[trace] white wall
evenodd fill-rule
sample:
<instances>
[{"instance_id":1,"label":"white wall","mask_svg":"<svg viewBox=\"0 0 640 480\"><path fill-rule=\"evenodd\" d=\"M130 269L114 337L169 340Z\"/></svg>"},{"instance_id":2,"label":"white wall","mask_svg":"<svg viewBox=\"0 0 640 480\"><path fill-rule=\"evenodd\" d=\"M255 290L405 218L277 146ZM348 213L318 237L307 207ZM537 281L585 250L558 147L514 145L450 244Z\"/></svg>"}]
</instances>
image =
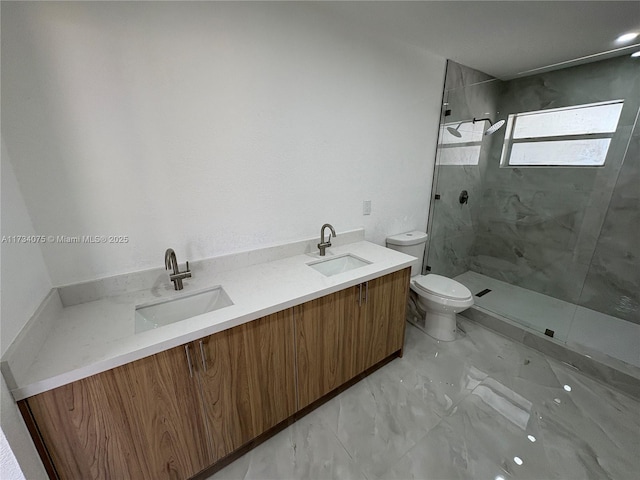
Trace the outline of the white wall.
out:
<instances>
[{"instance_id":1,"label":"white wall","mask_svg":"<svg viewBox=\"0 0 640 480\"><path fill-rule=\"evenodd\" d=\"M397 43L330 14L321 4L301 2L268 3L166 2L2 2L2 132L37 233L47 235L128 235L130 243L117 245L46 244L42 251L54 285L62 285L162 265L164 249L174 247L181 262L317 235L323 222L331 222L338 232L364 226L369 240L382 244L386 235L426 227L445 62L443 58ZM362 216L362 200L372 200L372 216Z\"/></svg>"},{"instance_id":2,"label":"white wall","mask_svg":"<svg viewBox=\"0 0 640 480\"><path fill-rule=\"evenodd\" d=\"M2 242L0 256L0 357L4 355L8 347L33 314L50 290L52 285L38 244ZM0 394L0 478L19 479L22 472L16 466L16 457L25 477L31 480L47 477L22 418L5 382L1 377ZM13 170L4 142L1 140L0 197L1 212L0 219L0 236L34 235L34 229Z\"/></svg>"},{"instance_id":3,"label":"white wall","mask_svg":"<svg viewBox=\"0 0 640 480\"><path fill-rule=\"evenodd\" d=\"M0 472L4 478L8 478L14 480L24 480L24 476L16 459L10 447L2 430L0 430Z\"/></svg>"},{"instance_id":4,"label":"white wall","mask_svg":"<svg viewBox=\"0 0 640 480\"><path fill-rule=\"evenodd\" d=\"M11 243L2 241L0 253L0 272L2 281L0 291L0 357L4 354L9 346L49 292L52 287L40 247L37 243ZM0 236L5 237L20 235L29 236L35 233L32 223L15 176L9 156L6 150L4 140L1 144L0 195L0 204L2 208L0 219Z\"/></svg>"}]
</instances>

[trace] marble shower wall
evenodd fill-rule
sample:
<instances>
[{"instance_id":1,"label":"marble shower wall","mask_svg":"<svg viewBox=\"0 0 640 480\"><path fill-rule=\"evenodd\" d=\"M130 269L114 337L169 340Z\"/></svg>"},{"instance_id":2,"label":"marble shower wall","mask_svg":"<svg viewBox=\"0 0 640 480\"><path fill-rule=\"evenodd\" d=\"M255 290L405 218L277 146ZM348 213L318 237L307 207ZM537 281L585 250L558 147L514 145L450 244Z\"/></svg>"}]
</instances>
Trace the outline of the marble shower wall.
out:
<instances>
[{"instance_id":1,"label":"marble shower wall","mask_svg":"<svg viewBox=\"0 0 640 480\"><path fill-rule=\"evenodd\" d=\"M474 152L476 164L443 164L445 155L451 161L464 163L465 149L450 145L445 145L447 133L445 129L441 128L436 158L433 193L440 195L440 199L432 201L431 206L428 246L428 264L433 272L452 277L469 270L471 255L478 223L478 207L482 189L482 169L489 151L487 141L483 142L479 154ZM443 101L451 111L450 115L442 118L442 124L455 126L460 123L484 113L494 112L502 82L486 74L448 60ZM473 127L471 122L464 122L460 129L463 134L463 140L472 136L468 133ZM458 200L461 190L467 190L469 197L468 203L461 205Z\"/></svg>"},{"instance_id":2,"label":"marble shower wall","mask_svg":"<svg viewBox=\"0 0 640 480\"><path fill-rule=\"evenodd\" d=\"M640 62L626 56L504 82L491 79L485 75L452 62L448 64L445 98L453 114L442 121L450 123L459 118L469 118L498 110L491 119L506 119L510 113L522 112L618 99L626 100L604 167L499 167L504 129L484 139L478 165L439 165L436 172L437 186L434 192L442 194L441 200L433 202L428 263L434 273L452 276L471 270L519 286L636 323L640 323L640 272L638 238L640 231L640 152L637 118L640 105ZM456 201L461 189L469 190L469 204L461 205Z\"/></svg>"}]
</instances>

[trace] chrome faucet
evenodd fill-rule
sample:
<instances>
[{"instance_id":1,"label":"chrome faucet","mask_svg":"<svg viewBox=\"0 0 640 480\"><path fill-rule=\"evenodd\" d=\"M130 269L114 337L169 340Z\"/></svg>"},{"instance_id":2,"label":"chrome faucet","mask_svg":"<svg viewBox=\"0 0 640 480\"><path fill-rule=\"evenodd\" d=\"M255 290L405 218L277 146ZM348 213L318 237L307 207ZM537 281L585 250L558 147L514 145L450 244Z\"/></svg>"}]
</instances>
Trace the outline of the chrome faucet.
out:
<instances>
[{"instance_id":1,"label":"chrome faucet","mask_svg":"<svg viewBox=\"0 0 640 480\"><path fill-rule=\"evenodd\" d=\"M173 273L169 275L170 279L174 284L175 290L183 290L183 284L182 279L191 277L191 272L189 268L189 261L186 262L186 270L180 273L177 260L176 255L173 249L170 248L165 251L165 269L169 270L173 269Z\"/></svg>"},{"instance_id":2,"label":"chrome faucet","mask_svg":"<svg viewBox=\"0 0 640 480\"><path fill-rule=\"evenodd\" d=\"M334 229L329 223L322 225L321 229L320 242L317 246L320 251L320 256L325 256L325 252L326 248L331 246L331 233L335 238L337 235ZM324 237L325 238L325 228L329 228L331 232L329 235L328 239L325 243Z\"/></svg>"}]
</instances>

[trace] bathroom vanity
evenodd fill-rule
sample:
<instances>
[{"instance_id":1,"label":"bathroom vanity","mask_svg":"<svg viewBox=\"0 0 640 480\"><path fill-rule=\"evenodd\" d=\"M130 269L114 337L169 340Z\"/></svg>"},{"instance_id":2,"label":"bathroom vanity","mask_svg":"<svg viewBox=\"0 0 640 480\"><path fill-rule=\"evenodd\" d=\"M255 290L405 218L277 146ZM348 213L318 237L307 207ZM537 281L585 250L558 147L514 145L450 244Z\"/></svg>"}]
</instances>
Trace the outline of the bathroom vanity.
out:
<instances>
[{"instance_id":1,"label":"bathroom vanity","mask_svg":"<svg viewBox=\"0 0 640 480\"><path fill-rule=\"evenodd\" d=\"M45 339L34 363L36 367L61 355L46 377L29 369L11 368L11 358L3 360L3 370L14 384L12 390L51 478L69 479L88 478L184 479L211 473L253 446L286 426L344 388L402 352L411 257L361 240L327 250L328 259L334 266L322 273L310 265L320 260L310 252L210 274L194 265L194 277L181 293L137 291L47 311L58 311L57 322L72 323L80 330L92 327L73 323L93 312L104 321L110 313L128 312L126 321L113 318L114 328L130 332L116 342L91 336L97 354L87 359L86 348L62 354L63 343L53 335L49 346ZM222 284L233 304L208 313L136 334L134 315L136 305L148 303L149 298L186 294L199 277L199 287ZM352 256L363 261L344 268L344 256ZM76 332L76 338L89 338L90 331ZM25 348L33 347L26 338L18 338ZM67 347L73 351L73 337Z\"/></svg>"}]
</instances>

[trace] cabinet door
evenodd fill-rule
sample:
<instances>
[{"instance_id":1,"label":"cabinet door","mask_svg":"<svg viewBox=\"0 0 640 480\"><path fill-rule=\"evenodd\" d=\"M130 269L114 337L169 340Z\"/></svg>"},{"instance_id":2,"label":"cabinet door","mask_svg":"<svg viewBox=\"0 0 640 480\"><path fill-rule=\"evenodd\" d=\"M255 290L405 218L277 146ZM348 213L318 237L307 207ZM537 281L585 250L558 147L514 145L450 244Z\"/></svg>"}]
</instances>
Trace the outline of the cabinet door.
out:
<instances>
[{"instance_id":1,"label":"cabinet door","mask_svg":"<svg viewBox=\"0 0 640 480\"><path fill-rule=\"evenodd\" d=\"M178 347L31 397L27 401L59 476L63 479L108 479L125 478L148 479L186 479L211 464L196 381L190 378L184 347Z\"/></svg>"},{"instance_id":2,"label":"cabinet door","mask_svg":"<svg viewBox=\"0 0 640 480\"><path fill-rule=\"evenodd\" d=\"M296 344L298 383L298 409L303 408L332 390L354 377L361 369L358 351L362 333L357 314L359 287L352 287L342 291L308 302L296 308Z\"/></svg>"},{"instance_id":3,"label":"cabinet door","mask_svg":"<svg viewBox=\"0 0 640 480\"><path fill-rule=\"evenodd\" d=\"M404 338L406 305L410 278L410 269L406 269L369 281L366 290L366 311L364 323L364 335L362 344L364 360L363 359L364 369L369 368L398 350L402 349Z\"/></svg>"},{"instance_id":4,"label":"cabinet door","mask_svg":"<svg viewBox=\"0 0 640 480\"><path fill-rule=\"evenodd\" d=\"M212 440L214 457L216 461L250 441L295 413L295 397L293 315L292 308L213 335L195 344L202 355L197 356L201 361L198 367L202 384L202 395L207 423Z\"/></svg>"}]
</instances>

